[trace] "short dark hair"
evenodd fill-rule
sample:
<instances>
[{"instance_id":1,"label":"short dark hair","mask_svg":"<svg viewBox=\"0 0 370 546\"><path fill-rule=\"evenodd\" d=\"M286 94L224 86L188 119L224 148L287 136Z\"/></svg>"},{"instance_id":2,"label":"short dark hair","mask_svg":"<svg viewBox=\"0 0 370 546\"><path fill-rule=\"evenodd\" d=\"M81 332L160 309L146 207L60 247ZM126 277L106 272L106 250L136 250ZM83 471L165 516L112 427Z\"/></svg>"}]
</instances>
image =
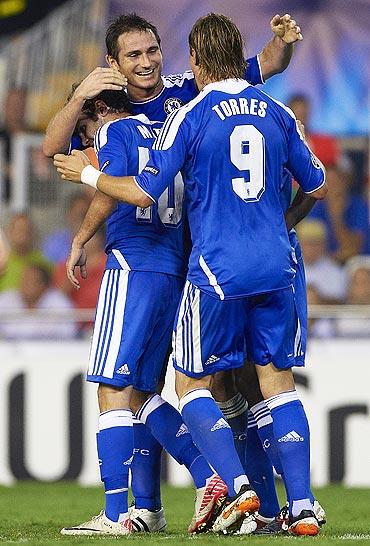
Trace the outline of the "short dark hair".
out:
<instances>
[{"instance_id":1,"label":"short dark hair","mask_svg":"<svg viewBox=\"0 0 370 546\"><path fill-rule=\"evenodd\" d=\"M196 63L204 75L216 81L231 78L241 79L245 77L246 63L244 56L244 46L242 37L238 28L231 19L221 14L214 13L210 13L196 21L189 35L189 46L191 50L194 50Z\"/></svg>"},{"instance_id":2,"label":"short dark hair","mask_svg":"<svg viewBox=\"0 0 370 546\"><path fill-rule=\"evenodd\" d=\"M122 34L134 31L140 31L144 32L149 30L152 31L160 47L161 41L157 29L152 23L133 12L128 14L123 14L111 23L106 32L106 36L105 40L106 44L107 54L118 61L119 50L118 43L118 39Z\"/></svg>"},{"instance_id":3,"label":"short dark hair","mask_svg":"<svg viewBox=\"0 0 370 546\"><path fill-rule=\"evenodd\" d=\"M125 112L132 113L132 106L125 90L103 90L94 98L86 100L82 108L82 112L92 119L96 119L96 101L101 100L113 111L119 113ZM71 90L67 98L67 102L70 101L76 89L77 89L81 82L74 82L72 86Z\"/></svg>"}]
</instances>

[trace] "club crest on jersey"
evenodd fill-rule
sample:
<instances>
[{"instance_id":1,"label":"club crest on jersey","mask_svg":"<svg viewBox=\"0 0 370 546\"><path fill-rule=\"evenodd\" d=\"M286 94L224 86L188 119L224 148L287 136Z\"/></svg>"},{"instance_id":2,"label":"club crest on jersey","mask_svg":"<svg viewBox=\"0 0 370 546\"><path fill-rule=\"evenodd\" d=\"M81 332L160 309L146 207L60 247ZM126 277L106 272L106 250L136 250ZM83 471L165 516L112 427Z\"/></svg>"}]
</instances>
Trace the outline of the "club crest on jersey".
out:
<instances>
[{"instance_id":1,"label":"club crest on jersey","mask_svg":"<svg viewBox=\"0 0 370 546\"><path fill-rule=\"evenodd\" d=\"M180 107L184 105L184 103L178 98L174 97L166 100L164 104L164 109L166 114L169 114L180 108Z\"/></svg>"},{"instance_id":2,"label":"club crest on jersey","mask_svg":"<svg viewBox=\"0 0 370 546\"><path fill-rule=\"evenodd\" d=\"M316 169L320 169L321 167L320 161L318 159L314 154L311 154L311 161L313 165Z\"/></svg>"}]
</instances>

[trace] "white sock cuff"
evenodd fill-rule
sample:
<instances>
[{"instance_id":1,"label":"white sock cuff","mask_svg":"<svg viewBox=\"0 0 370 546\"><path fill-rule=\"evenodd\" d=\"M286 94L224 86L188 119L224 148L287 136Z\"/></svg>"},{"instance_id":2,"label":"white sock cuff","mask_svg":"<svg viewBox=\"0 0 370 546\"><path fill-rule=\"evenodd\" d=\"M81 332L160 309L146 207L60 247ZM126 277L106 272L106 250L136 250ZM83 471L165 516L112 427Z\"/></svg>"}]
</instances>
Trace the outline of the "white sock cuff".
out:
<instances>
[{"instance_id":1,"label":"white sock cuff","mask_svg":"<svg viewBox=\"0 0 370 546\"><path fill-rule=\"evenodd\" d=\"M117 409L115 410L109 410L100 414L99 417L99 431L106 429L117 427L128 426L133 426L133 419L132 412L127 409Z\"/></svg>"},{"instance_id":2,"label":"white sock cuff","mask_svg":"<svg viewBox=\"0 0 370 546\"><path fill-rule=\"evenodd\" d=\"M247 427L248 429L250 428L257 427L257 423L251 410L249 410L248 415L248 423Z\"/></svg>"},{"instance_id":3,"label":"white sock cuff","mask_svg":"<svg viewBox=\"0 0 370 546\"><path fill-rule=\"evenodd\" d=\"M248 410L248 406L247 402L241 393L237 393L234 397L226 401L222 402L216 402L218 406L222 412L225 418L228 419L234 418L240 416Z\"/></svg>"},{"instance_id":4,"label":"white sock cuff","mask_svg":"<svg viewBox=\"0 0 370 546\"><path fill-rule=\"evenodd\" d=\"M166 403L166 402L159 394L155 394L147 400L136 414L136 416L141 422L145 424L148 417L151 413L157 409L162 405Z\"/></svg>"},{"instance_id":5,"label":"white sock cuff","mask_svg":"<svg viewBox=\"0 0 370 546\"><path fill-rule=\"evenodd\" d=\"M298 401L299 400L298 395L296 390L292 390L290 391L284 392L270 398L266 400L265 401L270 411L278 407L294 401Z\"/></svg>"},{"instance_id":6,"label":"white sock cuff","mask_svg":"<svg viewBox=\"0 0 370 546\"><path fill-rule=\"evenodd\" d=\"M265 426L273 422L271 415L270 410L265 401L263 400L251 407L250 410L252 413L257 424L258 428Z\"/></svg>"},{"instance_id":7,"label":"white sock cuff","mask_svg":"<svg viewBox=\"0 0 370 546\"><path fill-rule=\"evenodd\" d=\"M185 405L196 399L201 398L213 398L211 393L208 389L200 388L199 389L195 389L189 392L182 397L179 401L179 410L181 414L183 412L182 411Z\"/></svg>"}]
</instances>

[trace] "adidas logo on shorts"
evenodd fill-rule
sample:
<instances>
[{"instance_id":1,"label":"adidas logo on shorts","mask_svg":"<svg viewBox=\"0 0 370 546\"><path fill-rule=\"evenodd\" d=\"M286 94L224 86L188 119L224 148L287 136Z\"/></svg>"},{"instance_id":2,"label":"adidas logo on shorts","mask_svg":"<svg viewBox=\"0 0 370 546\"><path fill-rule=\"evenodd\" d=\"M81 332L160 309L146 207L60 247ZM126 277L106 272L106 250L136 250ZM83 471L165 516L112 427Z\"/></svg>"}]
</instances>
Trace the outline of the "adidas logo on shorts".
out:
<instances>
[{"instance_id":1,"label":"adidas logo on shorts","mask_svg":"<svg viewBox=\"0 0 370 546\"><path fill-rule=\"evenodd\" d=\"M214 356L216 355L211 355L205 363L205 365L209 365L220 360L220 357Z\"/></svg>"},{"instance_id":2,"label":"adidas logo on shorts","mask_svg":"<svg viewBox=\"0 0 370 546\"><path fill-rule=\"evenodd\" d=\"M181 436L182 435L187 434L190 432L185 424L182 424L179 429L176 435L177 438Z\"/></svg>"},{"instance_id":3,"label":"adidas logo on shorts","mask_svg":"<svg viewBox=\"0 0 370 546\"><path fill-rule=\"evenodd\" d=\"M211 429L211 432L215 431L219 429L226 428L230 428L229 424L227 422L224 418L220 418Z\"/></svg>"},{"instance_id":4,"label":"adidas logo on shorts","mask_svg":"<svg viewBox=\"0 0 370 546\"><path fill-rule=\"evenodd\" d=\"M116 373L118 374L125 375L129 375L130 373L130 372L129 368L127 364L123 364L119 369L117 369Z\"/></svg>"},{"instance_id":5,"label":"adidas logo on shorts","mask_svg":"<svg viewBox=\"0 0 370 546\"><path fill-rule=\"evenodd\" d=\"M292 430L284 436L278 439L278 442L295 442L304 441L304 438L299 435L296 431Z\"/></svg>"}]
</instances>

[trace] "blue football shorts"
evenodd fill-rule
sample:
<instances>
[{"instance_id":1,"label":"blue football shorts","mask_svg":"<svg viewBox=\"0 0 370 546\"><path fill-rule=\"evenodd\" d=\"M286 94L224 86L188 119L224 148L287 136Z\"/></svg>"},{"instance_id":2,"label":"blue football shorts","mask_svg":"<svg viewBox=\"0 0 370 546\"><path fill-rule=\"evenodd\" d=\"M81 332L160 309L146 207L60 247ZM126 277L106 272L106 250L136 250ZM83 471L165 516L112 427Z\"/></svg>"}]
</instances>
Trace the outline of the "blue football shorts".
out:
<instances>
[{"instance_id":1,"label":"blue football shorts","mask_svg":"<svg viewBox=\"0 0 370 546\"><path fill-rule=\"evenodd\" d=\"M200 377L213 374L219 371L240 367L244 364L246 357L259 365L265 365L272 361L277 368L289 368L296 365L295 350L296 335L298 319L293 287L253 296L228 300L221 300L202 292L187 280L184 288L175 321L173 337L173 349L172 358L175 369L191 377Z\"/></svg>"},{"instance_id":2,"label":"blue football shorts","mask_svg":"<svg viewBox=\"0 0 370 546\"><path fill-rule=\"evenodd\" d=\"M88 381L120 387L133 386L138 390L149 392L155 392L170 344L174 320L184 282L181 278L163 273L119 270L121 269L107 269L103 276L100 289L97 307L87 375Z\"/></svg>"}]
</instances>

